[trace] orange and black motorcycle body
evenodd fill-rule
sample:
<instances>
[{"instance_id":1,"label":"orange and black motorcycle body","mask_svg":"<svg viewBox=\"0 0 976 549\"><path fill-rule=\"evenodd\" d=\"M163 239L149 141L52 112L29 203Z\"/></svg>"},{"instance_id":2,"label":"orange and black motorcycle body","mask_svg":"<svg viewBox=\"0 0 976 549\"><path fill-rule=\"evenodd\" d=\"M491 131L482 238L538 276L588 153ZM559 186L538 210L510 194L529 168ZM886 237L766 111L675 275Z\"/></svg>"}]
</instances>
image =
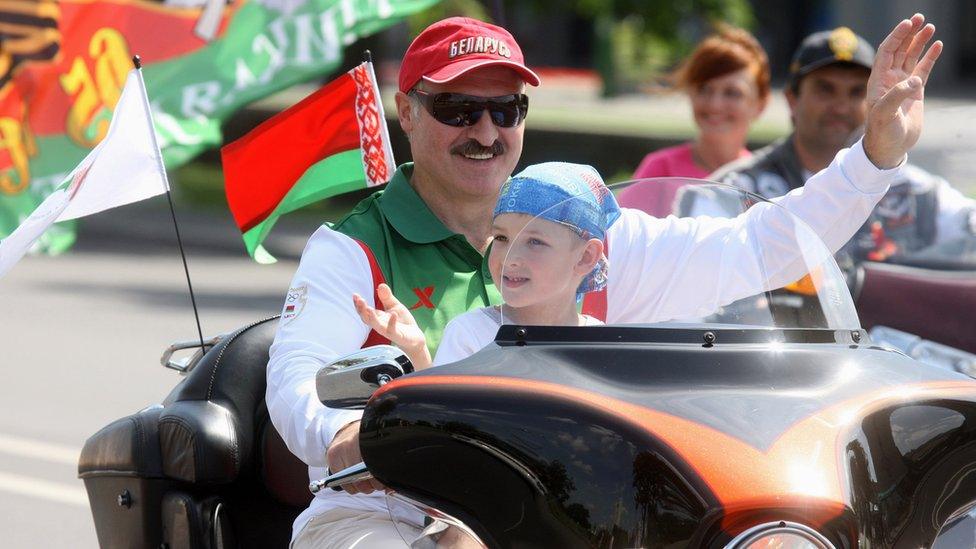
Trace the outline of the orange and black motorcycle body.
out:
<instances>
[{"instance_id":1,"label":"orange and black motorcycle body","mask_svg":"<svg viewBox=\"0 0 976 549\"><path fill-rule=\"evenodd\" d=\"M560 328L505 326L494 345L461 362L413 374L379 388L366 406L360 442L368 470L389 488L465 522L489 547L735 547L736 536L762 525L791 523L809 527L837 547L929 547L976 503L976 381L872 345L860 331L614 327Z\"/></svg>"}]
</instances>

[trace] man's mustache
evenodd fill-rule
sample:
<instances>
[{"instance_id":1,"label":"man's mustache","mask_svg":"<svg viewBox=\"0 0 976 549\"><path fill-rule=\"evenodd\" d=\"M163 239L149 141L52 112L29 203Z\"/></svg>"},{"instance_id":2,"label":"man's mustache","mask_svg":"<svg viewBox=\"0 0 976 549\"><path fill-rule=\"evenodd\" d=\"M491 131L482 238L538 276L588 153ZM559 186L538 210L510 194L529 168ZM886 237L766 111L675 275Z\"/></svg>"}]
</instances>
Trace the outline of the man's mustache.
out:
<instances>
[{"instance_id":1,"label":"man's mustache","mask_svg":"<svg viewBox=\"0 0 976 549\"><path fill-rule=\"evenodd\" d=\"M505 153L505 146L499 141L494 141L491 146L484 146L475 140L471 140L451 148L451 154L467 155L492 154L494 157Z\"/></svg>"}]
</instances>

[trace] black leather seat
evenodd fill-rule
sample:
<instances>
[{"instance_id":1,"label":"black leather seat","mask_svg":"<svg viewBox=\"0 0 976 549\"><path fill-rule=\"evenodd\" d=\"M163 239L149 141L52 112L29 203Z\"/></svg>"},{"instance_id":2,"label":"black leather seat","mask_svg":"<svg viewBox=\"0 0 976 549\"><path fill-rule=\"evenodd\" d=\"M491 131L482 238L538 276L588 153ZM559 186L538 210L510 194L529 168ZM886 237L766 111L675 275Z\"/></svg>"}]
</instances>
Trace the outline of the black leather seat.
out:
<instances>
[{"instance_id":1,"label":"black leather seat","mask_svg":"<svg viewBox=\"0 0 976 549\"><path fill-rule=\"evenodd\" d=\"M106 426L86 441L79 462L79 475L86 483L100 545L104 547L221 547L287 547L294 518L310 502L307 467L287 450L269 420L264 400L268 354L277 321L276 317L252 324L227 337L207 353L181 383L177 385L160 406L151 407Z\"/></svg>"}]
</instances>

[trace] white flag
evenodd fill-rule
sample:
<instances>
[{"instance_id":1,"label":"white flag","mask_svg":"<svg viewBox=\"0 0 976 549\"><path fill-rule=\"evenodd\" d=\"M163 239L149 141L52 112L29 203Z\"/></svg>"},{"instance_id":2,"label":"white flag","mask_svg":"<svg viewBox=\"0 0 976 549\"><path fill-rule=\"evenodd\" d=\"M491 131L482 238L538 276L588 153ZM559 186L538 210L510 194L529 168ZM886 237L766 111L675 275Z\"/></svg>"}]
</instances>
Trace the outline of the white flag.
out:
<instances>
[{"instance_id":1,"label":"white flag","mask_svg":"<svg viewBox=\"0 0 976 549\"><path fill-rule=\"evenodd\" d=\"M138 70L133 69L129 73L105 137L71 173L59 189L46 198L25 221L6 238L0 241L0 278L9 270L52 223L81 217L164 193L168 188L165 172L155 137L148 103Z\"/></svg>"}]
</instances>

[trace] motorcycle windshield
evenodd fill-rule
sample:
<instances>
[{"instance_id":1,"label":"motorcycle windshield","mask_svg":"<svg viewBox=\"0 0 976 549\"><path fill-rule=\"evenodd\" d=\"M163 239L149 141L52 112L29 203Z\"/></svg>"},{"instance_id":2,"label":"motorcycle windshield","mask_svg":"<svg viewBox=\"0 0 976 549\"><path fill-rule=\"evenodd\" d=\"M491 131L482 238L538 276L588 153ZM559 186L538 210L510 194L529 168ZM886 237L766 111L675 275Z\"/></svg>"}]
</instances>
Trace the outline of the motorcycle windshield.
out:
<instances>
[{"instance_id":1,"label":"motorcycle windshield","mask_svg":"<svg viewBox=\"0 0 976 549\"><path fill-rule=\"evenodd\" d=\"M567 325L690 323L751 327L853 330L861 328L846 281L831 252L808 225L781 206L730 185L687 178L656 178L631 181L606 187L596 180L587 183L531 181L516 182L521 188L505 187L493 224L493 241L489 254L489 269L505 303L499 308L502 324Z\"/></svg>"}]
</instances>

